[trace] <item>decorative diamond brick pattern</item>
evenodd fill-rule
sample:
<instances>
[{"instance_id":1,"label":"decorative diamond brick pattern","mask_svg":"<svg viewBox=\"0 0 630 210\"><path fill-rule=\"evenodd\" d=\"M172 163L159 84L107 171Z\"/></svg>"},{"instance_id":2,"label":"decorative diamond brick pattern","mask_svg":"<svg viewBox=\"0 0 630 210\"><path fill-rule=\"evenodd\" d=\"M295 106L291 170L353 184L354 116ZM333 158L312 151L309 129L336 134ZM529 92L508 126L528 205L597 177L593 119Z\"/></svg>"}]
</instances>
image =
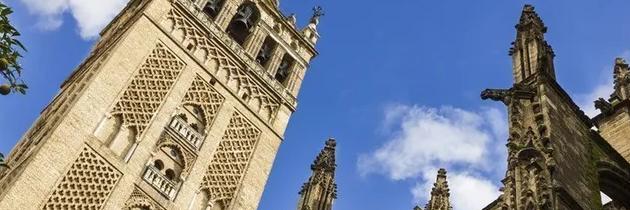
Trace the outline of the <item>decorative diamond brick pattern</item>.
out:
<instances>
[{"instance_id":1,"label":"decorative diamond brick pattern","mask_svg":"<svg viewBox=\"0 0 630 210\"><path fill-rule=\"evenodd\" d=\"M123 174L89 148L85 147L61 181L57 186L42 209L49 210L84 209L92 209L94 210L101 209L118 181Z\"/></svg>"},{"instance_id":2,"label":"decorative diamond brick pattern","mask_svg":"<svg viewBox=\"0 0 630 210\"><path fill-rule=\"evenodd\" d=\"M171 32L180 41L186 45L190 44L190 50L196 52L201 51L204 53L194 53L198 59L205 63L211 60L215 60L219 66L216 70L212 70L214 75L223 75L217 79L222 81L226 84L237 84L231 89L236 93L247 93L250 99L246 100L256 100L260 103L249 104L260 116L269 121L273 120L275 114L280 106L278 100L271 96L268 92L264 90L260 84L252 79L246 72L227 56L227 53L217 48L215 43L206 35L198 30L177 11L173 10L168 13L167 18L168 26L167 30Z\"/></svg>"},{"instance_id":3,"label":"decorative diamond brick pattern","mask_svg":"<svg viewBox=\"0 0 630 210\"><path fill-rule=\"evenodd\" d=\"M200 106L203 110L206 124L206 128L209 128L215 118L217 113L225 98L221 95L205 81L201 77L197 76L194 80L192 85L185 95L183 102L185 104L192 104Z\"/></svg>"},{"instance_id":4,"label":"decorative diamond brick pattern","mask_svg":"<svg viewBox=\"0 0 630 210\"><path fill-rule=\"evenodd\" d=\"M112 111L112 115L122 115L124 125L136 128L138 138L142 134L164 100L181 72L184 68L185 64L165 47L161 44L158 44L138 71L117 103Z\"/></svg>"},{"instance_id":5,"label":"decorative diamond brick pattern","mask_svg":"<svg viewBox=\"0 0 630 210\"><path fill-rule=\"evenodd\" d=\"M211 162L207 169L205 176L204 176L201 188L208 190L210 198L209 199L215 202L222 202L223 206L228 206L233 198L244 174L261 133L260 130L255 127L245 118L236 111L230 120L228 127L224 134L220 143L214 154Z\"/></svg>"}]
</instances>

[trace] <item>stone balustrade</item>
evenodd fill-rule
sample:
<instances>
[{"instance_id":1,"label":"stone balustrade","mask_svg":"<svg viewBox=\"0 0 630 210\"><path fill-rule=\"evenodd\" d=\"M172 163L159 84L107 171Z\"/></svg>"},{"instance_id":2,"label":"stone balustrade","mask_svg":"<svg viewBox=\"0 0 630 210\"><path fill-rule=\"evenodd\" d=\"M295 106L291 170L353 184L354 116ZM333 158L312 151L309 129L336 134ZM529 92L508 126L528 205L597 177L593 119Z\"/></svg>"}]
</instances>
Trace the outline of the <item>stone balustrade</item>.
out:
<instances>
[{"instance_id":1,"label":"stone balustrade","mask_svg":"<svg viewBox=\"0 0 630 210\"><path fill-rule=\"evenodd\" d=\"M195 129L192 127L184 120L179 116L174 116L176 117L173 117L169 126L172 130L174 130L177 134L194 148L198 150L199 150L205 138L205 136L201 134Z\"/></svg>"},{"instance_id":2,"label":"stone balustrade","mask_svg":"<svg viewBox=\"0 0 630 210\"><path fill-rule=\"evenodd\" d=\"M155 167L152 165L148 165L143 178L147 182L162 194L171 200L173 200L179 189L179 183L170 180L164 175Z\"/></svg>"}]
</instances>

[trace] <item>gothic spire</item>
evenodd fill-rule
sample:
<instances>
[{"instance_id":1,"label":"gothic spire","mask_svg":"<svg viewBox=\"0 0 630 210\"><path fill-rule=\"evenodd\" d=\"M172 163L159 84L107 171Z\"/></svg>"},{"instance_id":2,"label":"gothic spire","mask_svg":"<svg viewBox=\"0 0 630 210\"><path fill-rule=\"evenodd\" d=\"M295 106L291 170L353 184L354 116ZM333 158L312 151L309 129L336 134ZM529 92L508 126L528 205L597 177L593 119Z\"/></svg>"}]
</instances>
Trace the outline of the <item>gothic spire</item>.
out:
<instances>
[{"instance_id":1,"label":"gothic spire","mask_svg":"<svg viewBox=\"0 0 630 210\"><path fill-rule=\"evenodd\" d=\"M318 155L311 166L312 174L308 181L302 187L299 193L300 197L297 210L331 210L333 202L337 197L337 186L335 180L335 171L336 167L335 156L336 141L332 137L326 141L325 146Z\"/></svg>"},{"instance_id":2,"label":"gothic spire","mask_svg":"<svg viewBox=\"0 0 630 210\"><path fill-rule=\"evenodd\" d=\"M616 58L615 63L614 72L614 87L615 91L612 98L617 97L617 99L621 101L622 100L628 99L629 95L628 94L628 85L630 82L630 70L629 66L624 59L620 58Z\"/></svg>"},{"instance_id":3,"label":"gothic spire","mask_svg":"<svg viewBox=\"0 0 630 210\"><path fill-rule=\"evenodd\" d=\"M553 64L553 59L555 55L552 48L545 40L544 35L547 31L547 28L538 14L534 11L534 7L530 5L525 5L518 23L515 27L517 31L516 39L512 44L509 54L513 59L513 71L515 83L517 83L526 80L532 76L543 75L548 76L553 79L555 79L555 72Z\"/></svg>"},{"instance_id":4,"label":"gothic spire","mask_svg":"<svg viewBox=\"0 0 630 210\"><path fill-rule=\"evenodd\" d=\"M431 192L431 198L425 207L425 210L451 210L452 208L450 204L450 199L449 201L450 194L448 186L446 173L447 173L445 169L442 168L438 170L438 174L435 182Z\"/></svg>"},{"instance_id":5,"label":"gothic spire","mask_svg":"<svg viewBox=\"0 0 630 210\"><path fill-rule=\"evenodd\" d=\"M538 34L536 35L541 35L547 32L547 28L540 17L539 16L535 11L533 6L531 5L526 4L523 9L519 22L516 26L517 30L520 32L535 32Z\"/></svg>"},{"instance_id":6,"label":"gothic spire","mask_svg":"<svg viewBox=\"0 0 630 210\"><path fill-rule=\"evenodd\" d=\"M601 98L597 99L594 103L595 108L600 110L602 114L607 115L613 114L615 111L614 106L630 98L630 67L623 58L616 58L613 73L613 79L614 88L613 92L608 100Z\"/></svg>"},{"instance_id":7,"label":"gothic spire","mask_svg":"<svg viewBox=\"0 0 630 210\"><path fill-rule=\"evenodd\" d=\"M331 138L326 141L325 146L318 155L311 166L311 169L314 171L322 170L323 171L330 172L334 173L336 166L335 158L335 154L336 140L333 138Z\"/></svg>"}]
</instances>

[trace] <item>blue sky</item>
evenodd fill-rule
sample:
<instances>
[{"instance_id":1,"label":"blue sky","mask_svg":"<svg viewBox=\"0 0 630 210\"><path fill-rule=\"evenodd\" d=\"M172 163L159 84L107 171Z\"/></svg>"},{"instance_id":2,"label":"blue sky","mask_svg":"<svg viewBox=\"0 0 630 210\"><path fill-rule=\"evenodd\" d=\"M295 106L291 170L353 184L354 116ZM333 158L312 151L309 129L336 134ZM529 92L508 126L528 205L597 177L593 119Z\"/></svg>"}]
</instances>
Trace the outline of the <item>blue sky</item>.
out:
<instances>
[{"instance_id":1,"label":"blue sky","mask_svg":"<svg viewBox=\"0 0 630 210\"><path fill-rule=\"evenodd\" d=\"M478 209L495 198L505 167L505 108L500 104L479 100L479 92L486 87L509 87L511 83L511 64L507 52L515 35L514 27L524 3L533 4L549 28L547 38L557 54L555 62L558 81L588 113L594 113L590 102L598 96L610 94L613 59L619 56L630 57L630 2L625 0L578 1L574 0L534 1L511 0L439 1L404 0L379 1L285 0L280 3L284 13L296 12L301 26L307 21L312 5L322 5L326 11L319 27L321 38L317 47L320 52L308 72L299 97L299 106L289 125L260 205L261 210L295 210L299 188L310 174L309 166L329 136L338 139L337 151L339 196L334 209L364 209L368 210L411 209L415 203L424 204L438 167L447 167L455 210ZM24 78L30 86L28 94L1 97L0 122L0 152L7 154L58 90L59 85L88 54L98 31L125 4L126 0L93 1L75 0L13 0L8 2L15 10L12 20L24 36L20 38L29 50L22 61L25 71Z\"/></svg>"}]
</instances>

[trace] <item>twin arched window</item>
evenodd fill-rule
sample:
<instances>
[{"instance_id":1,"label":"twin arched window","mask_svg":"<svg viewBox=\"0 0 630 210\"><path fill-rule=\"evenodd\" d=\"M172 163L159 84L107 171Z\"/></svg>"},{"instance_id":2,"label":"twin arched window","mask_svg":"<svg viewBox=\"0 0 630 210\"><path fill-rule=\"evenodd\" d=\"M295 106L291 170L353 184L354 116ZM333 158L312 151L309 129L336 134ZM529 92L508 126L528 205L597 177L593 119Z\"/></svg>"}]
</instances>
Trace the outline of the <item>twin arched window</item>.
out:
<instances>
[{"instance_id":1,"label":"twin arched window","mask_svg":"<svg viewBox=\"0 0 630 210\"><path fill-rule=\"evenodd\" d=\"M169 180L172 181L176 181L184 169L185 165L181 152L176 148L172 146L162 146L159 150L154 161L153 162L153 166Z\"/></svg>"}]
</instances>

